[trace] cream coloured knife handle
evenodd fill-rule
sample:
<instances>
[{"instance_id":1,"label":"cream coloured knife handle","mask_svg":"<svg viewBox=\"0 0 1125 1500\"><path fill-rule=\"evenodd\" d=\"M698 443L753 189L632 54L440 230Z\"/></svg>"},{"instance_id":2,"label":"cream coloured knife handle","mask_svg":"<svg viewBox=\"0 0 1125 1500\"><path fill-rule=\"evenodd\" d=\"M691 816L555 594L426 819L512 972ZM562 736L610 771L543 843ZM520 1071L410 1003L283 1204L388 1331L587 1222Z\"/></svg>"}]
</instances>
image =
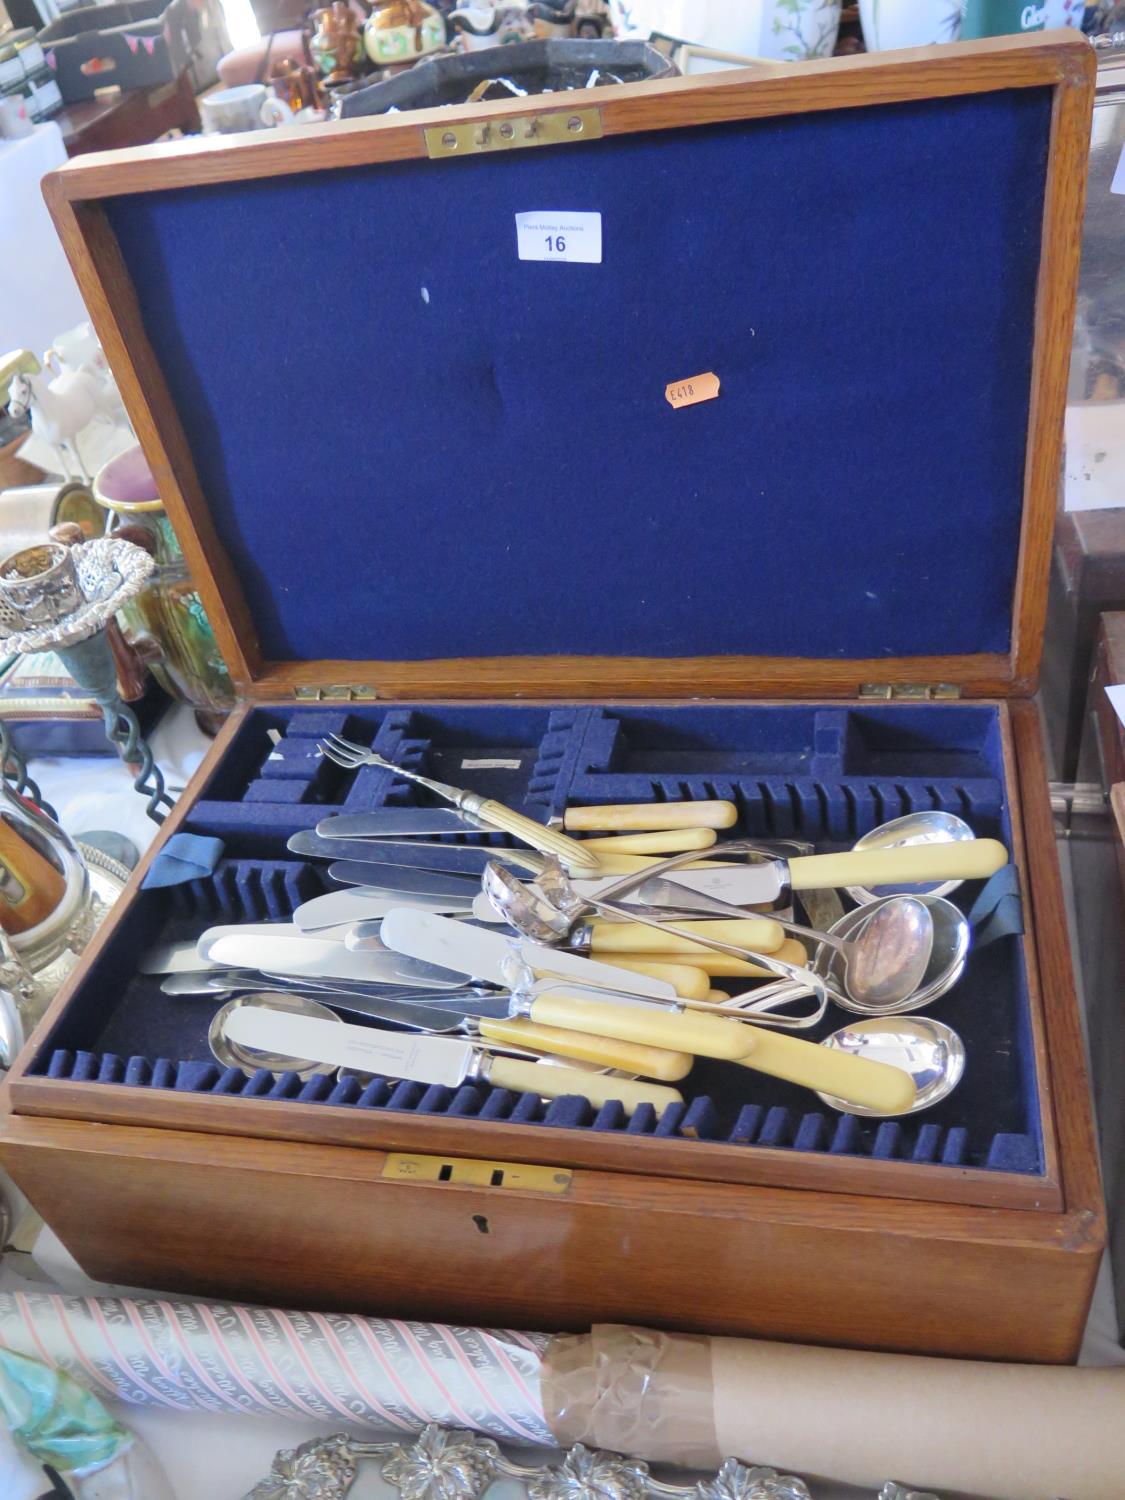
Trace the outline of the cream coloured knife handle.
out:
<instances>
[{"instance_id":1,"label":"cream coloured knife handle","mask_svg":"<svg viewBox=\"0 0 1125 1500\"><path fill-rule=\"evenodd\" d=\"M480 1019L476 1028L484 1040L499 1046L509 1046L554 1055L667 1082L674 1082L686 1076L695 1062L692 1055L596 1035L539 1025L524 1018Z\"/></svg>"},{"instance_id":2,"label":"cream coloured knife handle","mask_svg":"<svg viewBox=\"0 0 1125 1500\"><path fill-rule=\"evenodd\" d=\"M591 936L590 953L594 957L634 952L690 958L693 963L715 951L696 939L708 939L757 952L771 952L779 948L785 940L784 929L772 918L748 918L743 919L677 920L662 931L659 926L633 921L624 922L593 920L588 924Z\"/></svg>"},{"instance_id":3,"label":"cream coloured knife handle","mask_svg":"<svg viewBox=\"0 0 1125 1500\"><path fill-rule=\"evenodd\" d=\"M754 1027L754 1047L738 1064L814 1090L830 1094L844 1101L888 1116L909 1113L917 1093L911 1074L887 1064L840 1052L768 1028ZM834 1066L839 1059L847 1063L845 1069Z\"/></svg>"},{"instance_id":4,"label":"cream coloured knife handle","mask_svg":"<svg viewBox=\"0 0 1125 1500\"><path fill-rule=\"evenodd\" d=\"M908 883L939 882L952 879L987 879L1008 863L1008 852L1003 844L994 839L975 839L951 843L906 845L884 849L855 850L844 853L793 857L788 863L790 885L796 890L851 886L875 887Z\"/></svg>"},{"instance_id":5,"label":"cream coloured knife handle","mask_svg":"<svg viewBox=\"0 0 1125 1500\"><path fill-rule=\"evenodd\" d=\"M590 838L581 841L583 848L597 854L600 860L604 855L629 854L665 855L712 848L718 839L714 828L687 828L682 829L630 834L626 833L604 838Z\"/></svg>"},{"instance_id":6,"label":"cream coloured knife handle","mask_svg":"<svg viewBox=\"0 0 1125 1500\"><path fill-rule=\"evenodd\" d=\"M566 869L587 871L597 868L597 855L586 851L580 842L523 815L492 799L479 799L473 794L461 804L464 809L489 826L509 834L543 853L558 858Z\"/></svg>"},{"instance_id":7,"label":"cream coloured knife handle","mask_svg":"<svg viewBox=\"0 0 1125 1500\"><path fill-rule=\"evenodd\" d=\"M707 828L720 829L733 826L737 820L737 807L725 799L678 803L630 804L569 808L564 815L564 828L573 831L613 830L642 831L659 831L683 828Z\"/></svg>"},{"instance_id":8,"label":"cream coloured knife handle","mask_svg":"<svg viewBox=\"0 0 1125 1500\"><path fill-rule=\"evenodd\" d=\"M653 1007L571 997L560 993L538 995L530 1005L530 1018L538 1023L604 1034L651 1045L735 1062L888 1115L908 1112L916 1094L912 1077L901 1070L882 1063L823 1048L817 1044L782 1035L745 1022L691 1012L676 1015Z\"/></svg>"},{"instance_id":9,"label":"cream coloured knife handle","mask_svg":"<svg viewBox=\"0 0 1125 1500\"><path fill-rule=\"evenodd\" d=\"M682 1095L674 1088L654 1083L644 1083L621 1078L497 1056L493 1056L481 1066L482 1081L514 1092L536 1094L546 1099L573 1096L585 1097L595 1109L611 1101L619 1101L630 1117L641 1104L651 1104L658 1114L671 1104L682 1102Z\"/></svg>"},{"instance_id":10,"label":"cream coloured knife handle","mask_svg":"<svg viewBox=\"0 0 1125 1500\"><path fill-rule=\"evenodd\" d=\"M753 962L713 951L705 951L697 955L684 955L681 961L702 972L705 976L729 978L759 978L776 979L778 973ZM768 953L770 958L800 968L808 967L808 953L797 939L787 939L779 948ZM657 970L654 961L661 955L651 954L638 954L627 959L614 954L614 966L621 968L632 967L638 959L644 965L639 971L656 975ZM675 980L678 995L689 1000L710 998L710 985L705 992L698 992L698 981L689 989ZM731 998L724 994L723 1000Z\"/></svg>"}]
</instances>

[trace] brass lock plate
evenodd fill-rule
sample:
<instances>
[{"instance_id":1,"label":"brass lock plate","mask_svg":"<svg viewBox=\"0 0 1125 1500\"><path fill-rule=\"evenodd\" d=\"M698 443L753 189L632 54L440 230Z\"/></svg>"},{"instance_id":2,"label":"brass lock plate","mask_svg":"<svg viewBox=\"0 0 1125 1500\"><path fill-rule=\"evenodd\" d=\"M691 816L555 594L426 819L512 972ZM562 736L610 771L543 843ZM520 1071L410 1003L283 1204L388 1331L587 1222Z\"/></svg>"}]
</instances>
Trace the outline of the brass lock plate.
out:
<instances>
[{"instance_id":1,"label":"brass lock plate","mask_svg":"<svg viewBox=\"0 0 1125 1500\"><path fill-rule=\"evenodd\" d=\"M424 132L428 156L432 159L442 159L545 145L553 145L599 138L604 134L600 109L587 107L533 115L507 116L489 121L429 127Z\"/></svg>"},{"instance_id":2,"label":"brass lock plate","mask_svg":"<svg viewBox=\"0 0 1125 1500\"><path fill-rule=\"evenodd\" d=\"M566 1169L505 1162L392 1153L387 1156L381 1174L382 1178L409 1182L446 1183L461 1186L487 1187L562 1195L570 1190L573 1174Z\"/></svg>"}]
</instances>

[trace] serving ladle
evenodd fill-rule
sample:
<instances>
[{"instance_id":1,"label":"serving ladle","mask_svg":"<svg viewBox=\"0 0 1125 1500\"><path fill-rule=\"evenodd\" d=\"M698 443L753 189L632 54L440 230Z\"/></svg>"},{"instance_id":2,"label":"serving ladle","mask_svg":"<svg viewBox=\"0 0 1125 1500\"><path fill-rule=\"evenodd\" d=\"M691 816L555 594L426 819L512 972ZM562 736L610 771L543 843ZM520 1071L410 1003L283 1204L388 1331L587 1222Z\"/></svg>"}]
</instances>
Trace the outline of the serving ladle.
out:
<instances>
[{"instance_id":1,"label":"serving ladle","mask_svg":"<svg viewBox=\"0 0 1125 1500\"><path fill-rule=\"evenodd\" d=\"M920 1016L871 1017L853 1022L829 1036L821 1044L824 1048L885 1063L910 1074L916 1089L913 1105L905 1113L912 1114L935 1105L947 1098L963 1077L966 1055L963 1040L952 1028L934 1019ZM817 1091L822 1101L840 1112L875 1117L879 1112L847 1102L829 1094Z\"/></svg>"},{"instance_id":2,"label":"serving ladle","mask_svg":"<svg viewBox=\"0 0 1125 1500\"><path fill-rule=\"evenodd\" d=\"M847 940L785 921L783 928L833 948L843 959L845 988L859 1004L884 1007L902 1002L917 989L929 965L933 942L933 925L929 910L920 901L905 897L883 902L857 932ZM533 883L524 884L500 865L489 862L481 886L495 910L521 934L539 943L557 943L568 935L580 913L591 908L612 915L628 915L633 921L675 934L677 928L669 922L651 918L635 908L579 897L558 866L551 867ZM697 930L685 936L715 951L746 957L750 951L705 937ZM728 915L740 910L715 901L715 909L725 908ZM753 954L755 963L762 955Z\"/></svg>"}]
</instances>

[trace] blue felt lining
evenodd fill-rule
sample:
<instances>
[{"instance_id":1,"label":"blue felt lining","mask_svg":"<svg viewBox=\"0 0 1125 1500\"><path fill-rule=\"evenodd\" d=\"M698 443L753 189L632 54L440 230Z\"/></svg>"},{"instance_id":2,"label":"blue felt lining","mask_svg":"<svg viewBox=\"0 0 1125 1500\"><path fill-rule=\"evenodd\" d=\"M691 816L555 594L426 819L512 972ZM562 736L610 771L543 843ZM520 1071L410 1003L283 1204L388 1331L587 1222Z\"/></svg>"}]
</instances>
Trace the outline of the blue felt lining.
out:
<instances>
[{"instance_id":1,"label":"blue felt lining","mask_svg":"<svg viewBox=\"0 0 1125 1500\"><path fill-rule=\"evenodd\" d=\"M394 659L572 653L669 656L734 653L850 658L1008 651L1017 559L1051 90L1001 91L628 137L447 163L412 161L110 198L105 204L223 543L241 580L266 659ZM514 214L543 207L603 214L604 263L560 266L517 259ZM723 382L719 400L673 412L664 385L713 369ZM310 353L324 380L309 385Z\"/></svg>"},{"instance_id":2,"label":"blue felt lining","mask_svg":"<svg viewBox=\"0 0 1125 1500\"><path fill-rule=\"evenodd\" d=\"M77 1084L94 1079L136 1087L317 1102L360 1110L403 1110L792 1150L981 1167L1031 1175L1044 1170L1022 949L1009 937L974 952L964 979L929 1012L960 1030L969 1051L965 1080L948 1101L919 1117L881 1124L823 1111L805 1090L701 1059L684 1085L685 1102L657 1116L643 1108L629 1121L615 1104L596 1112L580 1100L541 1101L491 1088L430 1089L414 1084L244 1075L215 1065L205 1039L215 999L162 997L155 979L135 974L135 955L151 942L191 937L213 922L288 920L295 906L327 888L325 869L287 857L284 844L296 815L317 817L349 805L362 778L365 806L412 802L418 793L401 780L341 774L332 786L333 803L245 800L251 788L315 788L322 769L311 752L319 736L334 729L474 784L495 775L511 800L542 817L571 803L732 796L746 832L765 837L797 836L845 846L884 818L920 808L947 807L968 816L979 834L1011 839L997 712L986 704L851 707L722 705L534 708L506 705L253 712L188 818L189 831L212 833L221 823L228 854L210 878L136 894L115 937L52 1030L33 1063L33 1071ZM520 770L456 774L462 759L481 759L504 746L517 753ZM814 1038L847 1021L834 1008ZM968 911L978 888L968 884L954 898ZM267 774L280 764L290 769L292 780Z\"/></svg>"}]
</instances>

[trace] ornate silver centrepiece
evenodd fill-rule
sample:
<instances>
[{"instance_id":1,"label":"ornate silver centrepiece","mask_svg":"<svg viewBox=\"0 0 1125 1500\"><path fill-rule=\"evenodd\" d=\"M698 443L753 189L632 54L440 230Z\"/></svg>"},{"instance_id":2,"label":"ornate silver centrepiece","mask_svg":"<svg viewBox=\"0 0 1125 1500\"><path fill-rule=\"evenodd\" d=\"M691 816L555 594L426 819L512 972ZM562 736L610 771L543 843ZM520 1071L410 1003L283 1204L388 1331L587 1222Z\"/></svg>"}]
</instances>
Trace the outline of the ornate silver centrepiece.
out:
<instances>
[{"instance_id":1,"label":"ornate silver centrepiece","mask_svg":"<svg viewBox=\"0 0 1125 1500\"><path fill-rule=\"evenodd\" d=\"M495 1441L469 1432L428 1425L411 1445L366 1443L342 1433L277 1453L269 1476L253 1488L244 1500L344 1500L356 1479L360 1462L368 1458L380 1462L382 1475L407 1500L479 1500L496 1480L511 1479L523 1482L529 1500L816 1500L804 1480L728 1458L713 1477L688 1484L673 1484L654 1478L646 1462L576 1445L554 1463L530 1466L510 1460ZM888 1481L876 1500L939 1500L936 1495L919 1493Z\"/></svg>"}]
</instances>

